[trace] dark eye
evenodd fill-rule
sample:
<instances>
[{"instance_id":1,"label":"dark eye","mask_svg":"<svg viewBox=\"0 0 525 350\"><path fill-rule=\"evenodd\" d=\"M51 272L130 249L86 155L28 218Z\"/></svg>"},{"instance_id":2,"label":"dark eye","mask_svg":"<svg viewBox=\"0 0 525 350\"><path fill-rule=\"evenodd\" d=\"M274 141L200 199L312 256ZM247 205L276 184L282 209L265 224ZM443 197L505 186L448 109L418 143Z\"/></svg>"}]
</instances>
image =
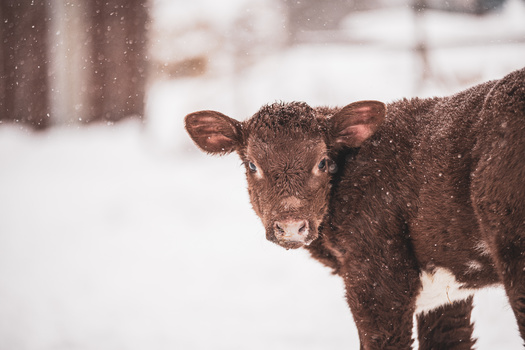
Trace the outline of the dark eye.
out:
<instances>
[{"instance_id":1,"label":"dark eye","mask_svg":"<svg viewBox=\"0 0 525 350\"><path fill-rule=\"evenodd\" d=\"M326 159L322 159L319 163L318 166L319 170L324 171L325 171L326 167Z\"/></svg>"},{"instance_id":2,"label":"dark eye","mask_svg":"<svg viewBox=\"0 0 525 350\"><path fill-rule=\"evenodd\" d=\"M250 162L248 162L248 166L251 172L255 172L257 171L257 167L254 163Z\"/></svg>"}]
</instances>

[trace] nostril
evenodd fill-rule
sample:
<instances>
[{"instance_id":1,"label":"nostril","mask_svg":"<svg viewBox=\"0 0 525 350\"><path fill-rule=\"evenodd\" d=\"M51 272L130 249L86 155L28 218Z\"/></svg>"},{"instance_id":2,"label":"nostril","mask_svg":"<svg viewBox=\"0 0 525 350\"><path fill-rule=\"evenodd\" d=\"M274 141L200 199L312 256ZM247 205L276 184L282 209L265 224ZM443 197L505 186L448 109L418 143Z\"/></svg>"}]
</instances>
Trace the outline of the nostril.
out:
<instances>
[{"instance_id":1,"label":"nostril","mask_svg":"<svg viewBox=\"0 0 525 350\"><path fill-rule=\"evenodd\" d=\"M279 234L280 235L284 235L285 233L285 231L281 224L279 222L275 222L274 226L275 232Z\"/></svg>"},{"instance_id":2,"label":"nostril","mask_svg":"<svg viewBox=\"0 0 525 350\"><path fill-rule=\"evenodd\" d=\"M308 227L308 225L307 221L303 221L303 222L300 227L298 231L301 234L307 233L304 231L307 231Z\"/></svg>"}]
</instances>

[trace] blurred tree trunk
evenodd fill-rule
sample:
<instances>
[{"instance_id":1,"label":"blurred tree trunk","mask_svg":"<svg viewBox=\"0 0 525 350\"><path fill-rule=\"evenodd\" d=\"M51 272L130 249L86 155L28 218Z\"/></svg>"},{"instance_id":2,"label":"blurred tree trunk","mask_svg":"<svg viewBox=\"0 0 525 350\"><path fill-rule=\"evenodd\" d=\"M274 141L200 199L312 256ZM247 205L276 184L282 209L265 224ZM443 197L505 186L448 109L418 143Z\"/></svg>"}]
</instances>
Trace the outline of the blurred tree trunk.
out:
<instances>
[{"instance_id":1,"label":"blurred tree trunk","mask_svg":"<svg viewBox=\"0 0 525 350\"><path fill-rule=\"evenodd\" d=\"M66 123L101 121L114 122L129 116L143 117L146 79L147 35L148 15L147 0L57 0L53 1L33 0L0 0L0 7L2 51L0 55L0 121L18 121L31 124L34 128L43 128L52 123Z\"/></svg>"},{"instance_id":2,"label":"blurred tree trunk","mask_svg":"<svg viewBox=\"0 0 525 350\"><path fill-rule=\"evenodd\" d=\"M416 38L416 42L414 50L418 63L415 86L416 87L415 92L417 94L431 77L433 75L429 58L428 45L424 21L425 21L425 14L427 7L426 0L413 0L414 22L414 27Z\"/></svg>"},{"instance_id":3,"label":"blurred tree trunk","mask_svg":"<svg viewBox=\"0 0 525 350\"><path fill-rule=\"evenodd\" d=\"M142 116L144 107L147 61L146 27L148 19L145 0L97 0L89 2L91 7L90 21L92 48L90 59L92 66L92 83L89 103L91 107L90 120L116 121L129 115Z\"/></svg>"},{"instance_id":4,"label":"blurred tree trunk","mask_svg":"<svg viewBox=\"0 0 525 350\"><path fill-rule=\"evenodd\" d=\"M0 0L0 38L1 42L0 67L0 122L7 120L18 122L28 123L38 129L46 127L49 122L49 115L47 69L47 51L46 47L48 28L47 4L43 1L30 1Z\"/></svg>"}]
</instances>

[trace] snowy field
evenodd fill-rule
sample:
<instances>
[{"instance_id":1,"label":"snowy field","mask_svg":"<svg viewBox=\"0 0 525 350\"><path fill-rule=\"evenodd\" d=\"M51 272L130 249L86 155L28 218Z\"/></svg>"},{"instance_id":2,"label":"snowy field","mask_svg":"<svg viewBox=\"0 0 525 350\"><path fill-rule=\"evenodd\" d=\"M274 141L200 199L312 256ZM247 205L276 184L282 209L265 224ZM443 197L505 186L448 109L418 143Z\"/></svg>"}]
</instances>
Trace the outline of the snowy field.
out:
<instances>
[{"instance_id":1,"label":"snowy field","mask_svg":"<svg viewBox=\"0 0 525 350\"><path fill-rule=\"evenodd\" d=\"M498 78L525 65L525 45L503 42L488 46L436 48L432 53L432 66L442 79L429 81L421 90L414 90L416 60L410 51L377 45L367 46L333 45L297 46L268 56L239 76L214 76L152 83L148 99L147 122L129 121L111 126L104 125L57 127L37 135L14 125L0 125L0 350L169 350L302 349L358 349L358 336L345 301L342 282L303 251L287 251L266 241L263 228L249 205L243 171L236 156L215 158L199 153L182 130L183 115L199 109L216 109L235 118L245 119L263 104L277 100L303 100L311 104L341 105L360 99L379 99L387 102L404 96L449 94L481 81ZM492 289L478 294L474 316L479 349L522 349L515 321L502 289ZM503 13L475 20L474 29L466 30L456 15L437 14L439 21L430 20L452 32L482 35L480 27L490 33L502 25L513 26L507 31L525 38L525 21L514 18L525 18L523 2L512 1ZM403 31L403 14L380 13L368 19L366 14L348 18L346 28L360 28L358 23L387 23ZM355 29L355 36L366 32Z\"/></svg>"}]
</instances>

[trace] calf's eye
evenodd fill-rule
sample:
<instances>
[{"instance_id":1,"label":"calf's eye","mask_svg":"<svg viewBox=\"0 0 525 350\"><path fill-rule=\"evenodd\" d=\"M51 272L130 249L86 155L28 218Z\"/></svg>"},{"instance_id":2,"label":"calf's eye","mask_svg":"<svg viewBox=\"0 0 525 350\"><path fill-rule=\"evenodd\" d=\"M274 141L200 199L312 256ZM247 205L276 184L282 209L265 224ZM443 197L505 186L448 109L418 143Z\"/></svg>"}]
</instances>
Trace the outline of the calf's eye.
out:
<instances>
[{"instance_id":1,"label":"calf's eye","mask_svg":"<svg viewBox=\"0 0 525 350\"><path fill-rule=\"evenodd\" d=\"M251 172L255 172L257 171L257 167L254 163L250 162L248 162L248 166Z\"/></svg>"},{"instance_id":2,"label":"calf's eye","mask_svg":"<svg viewBox=\"0 0 525 350\"><path fill-rule=\"evenodd\" d=\"M324 171L326 168L326 159L323 159L319 162L318 166L319 170Z\"/></svg>"}]
</instances>

